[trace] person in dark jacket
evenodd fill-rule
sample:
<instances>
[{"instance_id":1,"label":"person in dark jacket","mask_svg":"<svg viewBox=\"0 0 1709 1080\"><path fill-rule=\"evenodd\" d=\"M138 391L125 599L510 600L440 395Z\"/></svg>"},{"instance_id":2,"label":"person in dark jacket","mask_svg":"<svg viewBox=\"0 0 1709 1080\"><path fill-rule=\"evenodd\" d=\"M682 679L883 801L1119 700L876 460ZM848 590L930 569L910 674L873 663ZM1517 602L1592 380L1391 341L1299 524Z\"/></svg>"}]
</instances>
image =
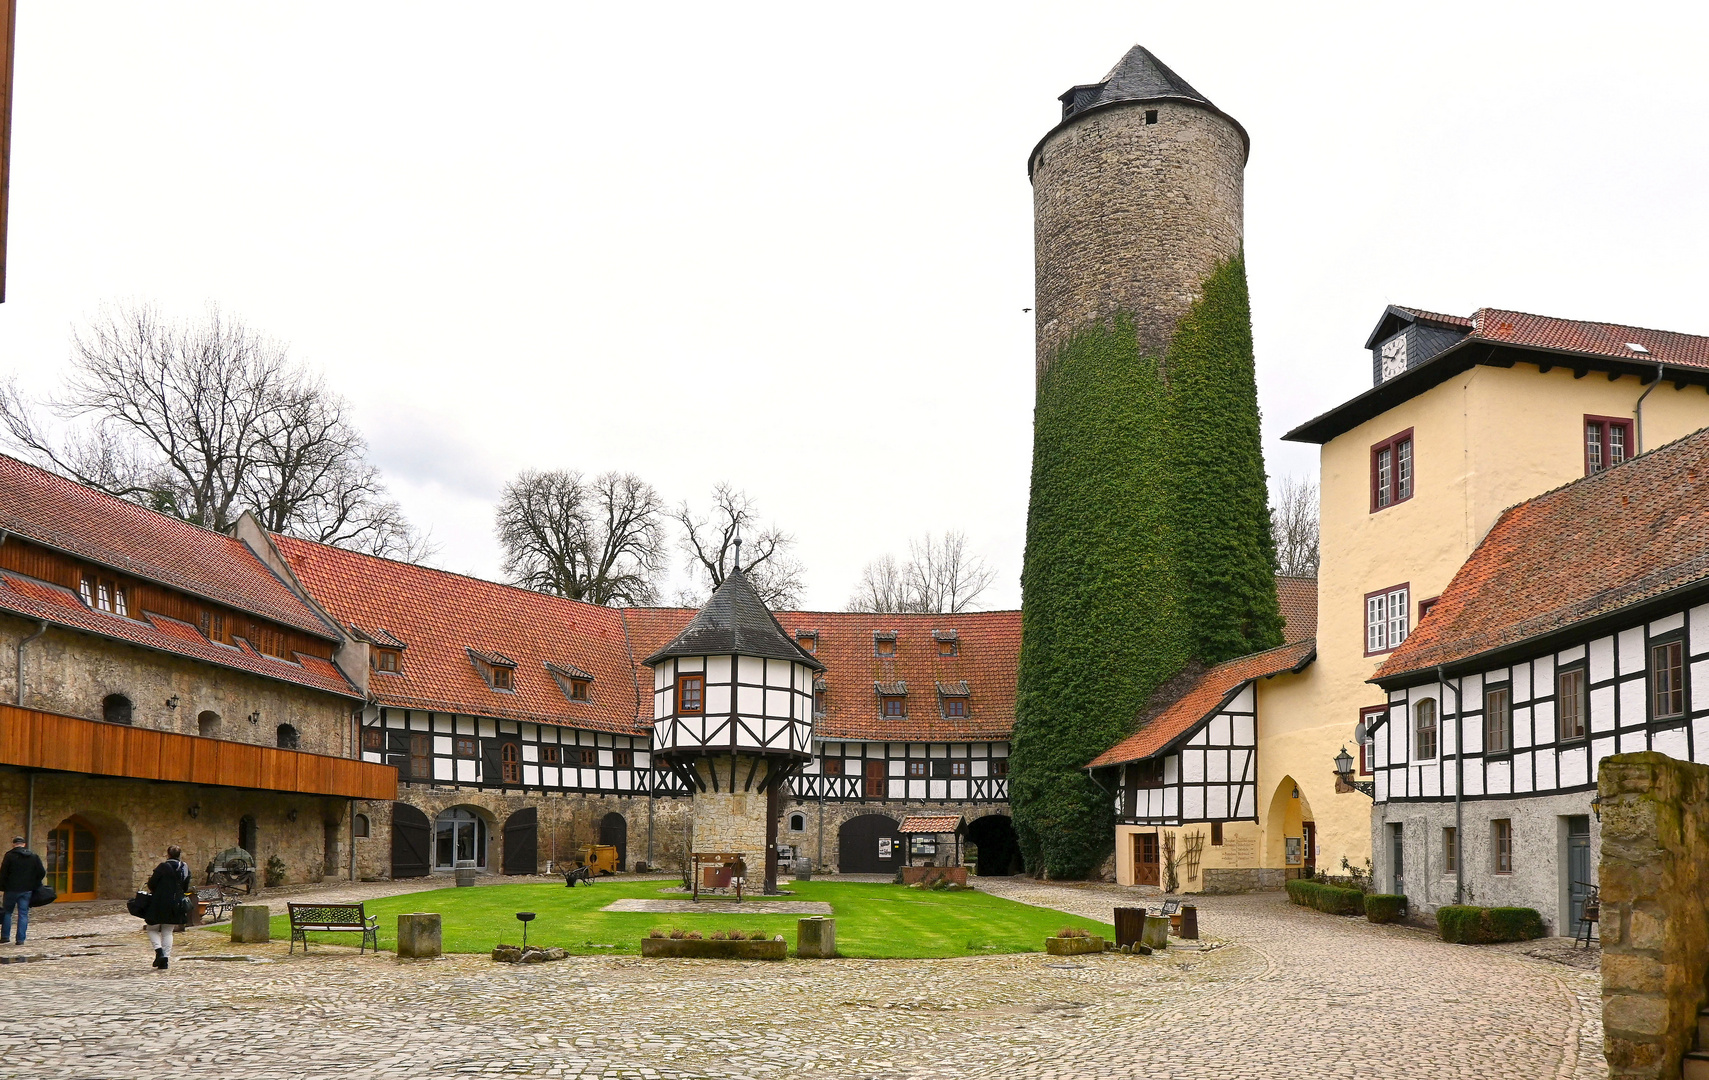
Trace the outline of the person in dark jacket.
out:
<instances>
[{"instance_id":1,"label":"person in dark jacket","mask_svg":"<svg viewBox=\"0 0 1709 1080\"><path fill-rule=\"evenodd\" d=\"M25 837L13 836L11 849L0 859L0 945L11 943L13 912L17 915L16 943L22 946L25 942L32 893L45 880L46 872L41 858L27 848Z\"/></svg>"},{"instance_id":2,"label":"person in dark jacket","mask_svg":"<svg viewBox=\"0 0 1709 1080\"><path fill-rule=\"evenodd\" d=\"M181 927L185 921L184 898L190 888L191 874L189 867L181 859L181 848L174 846L167 848L167 859L156 867L147 883L150 898L142 913L150 944L155 952L154 968L168 969L174 930Z\"/></svg>"}]
</instances>

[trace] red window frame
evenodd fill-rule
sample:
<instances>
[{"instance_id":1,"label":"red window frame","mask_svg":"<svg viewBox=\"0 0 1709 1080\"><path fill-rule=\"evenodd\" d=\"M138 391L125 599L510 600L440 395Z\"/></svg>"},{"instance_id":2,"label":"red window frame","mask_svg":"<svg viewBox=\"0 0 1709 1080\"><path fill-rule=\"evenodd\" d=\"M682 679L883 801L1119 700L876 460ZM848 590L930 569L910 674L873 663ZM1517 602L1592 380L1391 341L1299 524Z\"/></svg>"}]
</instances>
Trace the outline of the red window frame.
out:
<instances>
[{"instance_id":1,"label":"red window frame","mask_svg":"<svg viewBox=\"0 0 1709 1080\"><path fill-rule=\"evenodd\" d=\"M822 773L827 776L839 776L844 775L844 759L840 757L823 758L822 765Z\"/></svg>"},{"instance_id":2,"label":"red window frame","mask_svg":"<svg viewBox=\"0 0 1709 1080\"><path fill-rule=\"evenodd\" d=\"M553 745L544 745L540 747L541 760L543 764L555 765L560 764L561 758L561 750L559 746Z\"/></svg>"},{"instance_id":3,"label":"red window frame","mask_svg":"<svg viewBox=\"0 0 1709 1080\"><path fill-rule=\"evenodd\" d=\"M521 784L521 771L520 748L518 744L510 742L501 743L500 753L501 769L501 782L507 784Z\"/></svg>"},{"instance_id":4,"label":"red window frame","mask_svg":"<svg viewBox=\"0 0 1709 1080\"><path fill-rule=\"evenodd\" d=\"M375 726L365 726L362 730L363 750L380 751L384 749L385 742L383 729Z\"/></svg>"},{"instance_id":5,"label":"red window frame","mask_svg":"<svg viewBox=\"0 0 1709 1080\"><path fill-rule=\"evenodd\" d=\"M910 778L926 778L928 774L928 763L923 760L912 760L907 763L907 776Z\"/></svg>"},{"instance_id":6,"label":"red window frame","mask_svg":"<svg viewBox=\"0 0 1709 1080\"><path fill-rule=\"evenodd\" d=\"M1000 778L1006 778L1008 775L1009 767L1007 758L992 759L991 768L993 777Z\"/></svg>"},{"instance_id":7,"label":"red window frame","mask_svg":"<svg viewBox=\"0 0 1709 1080\"><path fill-rule=\"evenodd\" d=\"M1425 616L1433 609L1440 600L1440 595L1418 601L1418 620L1422 621Z\"/></svg>"},{"instance_id":8,"label":"red window frame","mask_svg":"<svg viewBox=\"0 0 1709 1080\"><path fill-rule=\"evenodd\" d=\"M632 768L634 764L632 750L613 750L614 766L620 768Z\"/></svg>"},{"instance_id":9,"label":"red window frame","mask_svg":"<svg viewBox=\"0 0 1709 1080\"><path fill-rule=\"evenodd\" d=\"M1689 705L1686 695L1685 675L1687 663L1683 638L1673 637L1649 642L1650 721L1681 721L1687 716Z\"/></svg>"},{"instance_id":10,"label":"red window frame","mask_svg":"<svg viewBox=\"0 0 1709 1080\"><path fill-rule=\"evenodd\" d=\"M514 676L512 670L506 667L495 666L492 668L494 689L503 690L514 690Z\"/></svg>"},{"instance_id":11,"label":"red window frame","mask_svg":"<svg viewBox=\"0 0 1709 1080\"><path fill-rule=\"evenodd\" d=\"M1360 709L1360 720L1366 732L1366 738L1359 743L1358 756L1358 771L1360 775L1371 775L1375 762L1371 760L1374 740L1371 732L1374 725L1385 720L1390 711L1390 705L1382 705Z\"/></svg>"},{"instance_id":12,"label":"red window frame","mask_svg":"<svg viewBox=\"0 0 1709 1080\"><path fill-rule=\"evenodd\" d=\"M579 763L585 766L598 764L597 749L590 747L584 747L579 749Z\"/></svg>"},{"instance_id":13,"label":"red window frame","mask_svg":"<svg viewBox=\"0 0 1709 1080\"><path fill-rule=\"evenodd\" d=\"M698 673L692 675L678 675L676 683L676 712L680 714L704 714L704 675Z\"/></svg>"},{"instance_id":14,"label":"red window frame","mask_svg":"<svg viewBox=\"0 0 1709 1080\"><path fill-rule=\"evenodd\" d=\"M1395 594L1404 592L1406 599L1398 606L1410 620L1410 582L1405 582L1367 593L1363 597L1364 617L1364 656L1373 656L1393 652L1411 633L1413 628L1410 624L1404 627L1400 641L1393 641ZM1371 636L1370 601L1382 596L1385 600L1383 624L1384 638L1382 648L1371 649Z\"/></svg>"},{"instance_id":15,"label":"red window frame","mask_svg":"<svg viewBox=\"0 0 1709 1080\"><path fill-rule=\"evenodd\" d=\"M1416 492L1417 484L1416 467L1417 459L1414 429L1408 428L1370 447L1370 512L1375 513L1411 499ZM1401 485L1400 449L1404 443L1406 450L1406 464L1404 494ZM1380 453L1389 453L1387 477L1380 475Z\"/></svg>"},{"instance_id":16,"label":"red window frame","mask_svg":"<svg viewBox=\"0 0 1709 1080\"><path fill-rule=\"evenodd\" d=\"M964 760L952 760L950 763L950 778L966 778L969 774L969 763Z\"/></svg>"},{"instance_id":17,"label":"red window frame","mask_svg":"<svg viewBox=\"0 0 1709 1080\"><path fill-rule=\"evenodd\" d=\"M946 697L944 701L944 716L949 717L961 718L966 716L966 700L958 697Z\"/></svg>"},{"instance_id":18,"label":"red window frame","mask_svg":"<svg viewBox=\"0 0 1709 1080\"><path fill-rule=\"evenodd\" d=\"M905 697L890 695L881 697L881 714L887 718L900 718L906 716Z\"/></svg>"},{"instance_id":19,"label":"red window frame","mask_svg":"<svg viewBox=\"0 0 1709 1080\"><path fill-rule=\"evenodd\" d=\"M455 755L460 758L477 758L477 746L475 738L466 736L461 736L454 739Z\"/></svg>"},{"instance_id":20,"label":"red window frame","mask_svg":"<svg viewBox=\"0 0 1709 1080\"><path fill-rule=\"evenodd\" d=\"M1634 423L1631 418L1603 416L1585 414L1581 427L1585 475L1591 475L1630 460L1635 456ZM1614 442L1613 433L1616 429L1622 433L1621 441L1623 448L1619 461L1613 460ZM1593 458L1592 425L1598 428L1595 445L1597 456Z\"/></svg>"}]
</instances>

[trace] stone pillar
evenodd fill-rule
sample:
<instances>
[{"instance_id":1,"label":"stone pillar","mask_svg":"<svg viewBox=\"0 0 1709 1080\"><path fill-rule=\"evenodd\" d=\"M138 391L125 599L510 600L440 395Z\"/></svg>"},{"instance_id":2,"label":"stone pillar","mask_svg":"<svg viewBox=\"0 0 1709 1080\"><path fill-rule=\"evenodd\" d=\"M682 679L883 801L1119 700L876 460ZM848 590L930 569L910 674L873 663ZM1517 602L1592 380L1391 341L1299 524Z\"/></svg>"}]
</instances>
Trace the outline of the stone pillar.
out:
<instances>
[{"instance_id":1,"label":"stone pillar","mask_svg":"<svg viewBox=\"0 0 1709 1080\"><path fill-rule=\"evenodd\" d=\"M820 958L827 959L836 957L835 936L835 919L814 916L798 920L798 935L797 954L798 958Z\"/></svg>"},{"instance_id":2,"label":"stone pillar","mask_svg":"<svg viewBox=\"0 0 1709 1080\"><path fill-rule=\"evenodd\" d=\"M1147 915L1144 921L1144 927L1141 939L1141 944L1155 951L1162 951L1168 948L1169 916Z\"/></svg>"},{"instance_id":3,"label":"stone pillar","mask_svg":"<svg viewBox=\"0 0 1709 1080\"><path fill-rule=\"evenodd\" d=\"M437 913L409 913L397 915L397 955L401 958L437 958L441 956L442 944L441 915Z\"/></svg>"},{"instance_id":4,"label":"stone pillar","mask_svg":"<svg viewBox=\"0 0 1709 1080\"><path fill-rule=\"evenodd\" d=\"M270 941L270 907L264 904L240 904L233 908L231 920L231 942L236 943L257 943Z\"/></svg>"}]
</instances>

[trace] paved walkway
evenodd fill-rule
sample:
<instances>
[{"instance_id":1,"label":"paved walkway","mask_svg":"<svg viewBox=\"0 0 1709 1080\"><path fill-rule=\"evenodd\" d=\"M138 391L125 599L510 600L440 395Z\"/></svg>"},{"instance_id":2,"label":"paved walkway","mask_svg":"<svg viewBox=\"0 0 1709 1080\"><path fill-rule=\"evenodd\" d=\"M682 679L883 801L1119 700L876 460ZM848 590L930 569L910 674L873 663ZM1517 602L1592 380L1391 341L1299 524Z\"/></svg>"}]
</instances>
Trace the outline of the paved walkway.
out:
<instances>
[{"instance_id":1,"label":"paved walkway","mask_svg":"<svg viewBox=\"0 0 1709 1080\"><path fill-rule=\"evenodd\" d=\"M782 964L589 958L518 968L468 956L416 963L320 946L309 956L286 957L286 944L234 947L215 933L191 933L171 972L156 973L134 920L124 932L31 943L60 955L53 961L0 967L0 1055L6 1074L44 1078L147 1077L177 1069L244 1078L417 1077L479 1072L558 1077L781 1078L805 1074L851 1079L986 1077L1021 1080L1231 1077L1586 1078L1603 1076L1595 974L1511 951L1445 945L1426 934L1298 910L1273 893L1201 900L1200 926L1219 948L1147 958L1107 955L1061 960L1038 954L935 961L792 961ZM1113 904L1134 901L1129 890L984 879L980 886L1000 895L1108 920Z\"/></svg>"}]
</instances>

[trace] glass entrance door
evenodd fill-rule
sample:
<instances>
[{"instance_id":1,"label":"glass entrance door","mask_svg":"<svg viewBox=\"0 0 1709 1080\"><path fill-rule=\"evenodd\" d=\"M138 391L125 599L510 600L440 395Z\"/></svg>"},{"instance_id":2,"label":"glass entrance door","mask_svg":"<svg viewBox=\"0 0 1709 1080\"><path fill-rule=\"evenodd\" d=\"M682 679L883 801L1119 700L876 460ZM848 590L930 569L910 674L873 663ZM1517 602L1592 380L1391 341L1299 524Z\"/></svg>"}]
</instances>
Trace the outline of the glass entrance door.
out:
<instances>
[{"instance_id":1,"label":"glass entrance door","mask_svg":"<svg viewBox=\"0 0 1709 1080\"><path fill-rule=\"evenodd\" d=\"M435 870L453 870L459 862L472 862L478 870L486 867L487 834L484 821L471 811L459 808L445 811L437 818L435 841Z\"/></svg>"},{"instance_id":2,"label":"glass entrance door","mask_svg":"<svg viewBox=\"0 0 1709 1080\"><path fill-rule=\"evenodd\" d=\"M76 817L65 820L48 834L45 862L48 883L52 885L61 900L74 901L96 899L97 840L87 823Z\"/></svg>"}]
</instances>

